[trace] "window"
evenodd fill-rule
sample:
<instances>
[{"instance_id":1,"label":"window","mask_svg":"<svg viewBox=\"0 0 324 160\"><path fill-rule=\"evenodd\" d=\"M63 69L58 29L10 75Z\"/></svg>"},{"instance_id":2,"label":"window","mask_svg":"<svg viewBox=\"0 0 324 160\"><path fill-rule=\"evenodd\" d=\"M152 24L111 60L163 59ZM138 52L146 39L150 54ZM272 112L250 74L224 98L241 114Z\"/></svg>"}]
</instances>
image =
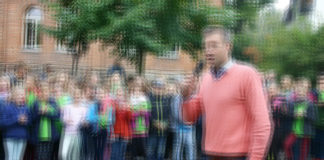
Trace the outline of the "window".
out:
<instances>
[{"instance_id":1,"label":"window","mask_svg":"<svg viewBox=\"0 0 324 160\"><path fill-rule=\"evenodd\" d=\"M29 49L33 50L35 49L39 49L40 45L40 40L39 25L42 19L42 12L40 9L33 7L29 9L28 10L25 17L24 26L24 49Z\"/></svg>"},{"instance_id":2,"label":"window","mask_svg":"<svg viewBox=\"0 0 324 160\"><path fill-rule=\"evenodd\" d=\"M68 50L65 44L64 45L64 41L60 40L57 40L57 44L56 49L58 53L67 53L68 51Z\"/></svg>"},{"instance_id":3,"label":"window","mask_svg":"<svg viewBox=\"0 0 324 160\"><path fill-rule=\"evenodd\" d=\"M67 53L68 52L68 48L65 43L65 41L57 39L56 42L56 51L59 53ZM59 21L59 23L57 25L58 30L60 30L62 25Z\"/></svg>"},{"instance_id":4,"label":"window","mask_svg":"<svg viewBox=\"0 0 324 160\"><path fill-rule=\"evenodd\" d=\"M174 45L173 49L169 51L166 51L159 55L158 58L163 59L178 59L179 55L180 47L179 45Z\"/></svg>"},{"instance_id":5,"label":"window","mask_svg":"<svg viewBox=\"0 0 324 160\"><path fill-rule=\"evenodd\" d=\"M136 55L136 50L135 46L131 45L127 47L127 50L126 47L121 46L120 48L120 52L126 56L129 57L135 57Z\"/></svg>"}]
</instances>

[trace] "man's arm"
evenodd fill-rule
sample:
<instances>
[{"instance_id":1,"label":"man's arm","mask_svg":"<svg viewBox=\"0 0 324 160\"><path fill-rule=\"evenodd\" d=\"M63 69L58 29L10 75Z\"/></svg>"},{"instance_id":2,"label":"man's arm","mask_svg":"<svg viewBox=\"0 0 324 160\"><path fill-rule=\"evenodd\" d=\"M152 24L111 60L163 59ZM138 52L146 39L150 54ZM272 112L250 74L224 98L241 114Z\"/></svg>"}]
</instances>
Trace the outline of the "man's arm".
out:
<instances>
[{"instance_id":1,"label":"man's arm","mask_svg":"<svg viewBox=\"0 0 324 160\"><path fill-rule=\"evenodd\" d=\"M266 102L266 98L264 95L262 87L262 82L260 77L256 71L252 70L247 73L247 77L245 84L245 91L247 102L247 106L248 112L251 117L251 129L249 155L249 160L260 160L264 159L266 153L270 142L271 132L272 134L271 127L271 118L269 109Z\"/></svg>"},{"instance_id":2,"label":"man's arm","mask_svg":"<svg viewBox=\"0 0 324 160\"><path fill-rule=\"evenodd\" d=\"M184 101L183 106L183 112L182 110L183 115L182 115L184 123L191 124L195 123L201 114L202 113L201 106L201 101L199 96L197 95L190 99L191 100Z\"/></svg>"},{"instance_id":3,"label":"man's arm","mask_svg":"<svg viewBox=\"0 0 324 160\"><path fill-rule=\"evenodd\" d=\"M182 113L183 121L188 124L192 124L196 122L196 121L202 113L202 105L201 107L202 101L201 102L202 95L202 91L200 88L198 94L194 95L191 94L196 90L197 86L197 79L195 79L195 77L190 78L192 79L187 80L184 86L183 85L182 95L184 98L182 106Z\"/></svg>"}]
</instances>

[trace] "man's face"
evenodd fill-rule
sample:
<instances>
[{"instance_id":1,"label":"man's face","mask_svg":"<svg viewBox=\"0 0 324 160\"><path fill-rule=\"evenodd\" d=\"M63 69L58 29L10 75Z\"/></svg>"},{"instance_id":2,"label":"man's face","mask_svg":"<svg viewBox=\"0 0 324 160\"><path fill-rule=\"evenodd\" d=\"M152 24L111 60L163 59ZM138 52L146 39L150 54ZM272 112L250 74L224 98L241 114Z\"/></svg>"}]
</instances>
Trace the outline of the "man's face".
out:
<instances>
[{"instance_id":1,"label":"man's face","mask_svg":"<svg viewBox=\"0 0 324 160\"><path fill-rule=\"evenodd\" d=\"M212 67L216 67L217 68L221 66L228 60L228 56L230 49L230 43L226 43L224 40L223 34L219 31L215 32L213 32L208 35L205 36L204 41L205 49L204 53L207 64Z\"/></svg>"}]
</instances>

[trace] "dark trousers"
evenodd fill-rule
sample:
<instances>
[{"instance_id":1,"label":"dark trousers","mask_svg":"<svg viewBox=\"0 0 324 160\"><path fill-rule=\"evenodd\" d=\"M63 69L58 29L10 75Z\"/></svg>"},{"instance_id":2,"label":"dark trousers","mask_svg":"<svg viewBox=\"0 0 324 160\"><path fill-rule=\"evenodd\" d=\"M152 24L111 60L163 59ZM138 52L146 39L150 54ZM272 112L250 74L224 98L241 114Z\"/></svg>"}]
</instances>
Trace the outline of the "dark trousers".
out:
<instances>
[{"instance_id":1,"label":"dark trousers","mask_svg":"<svg viewBox=\"0 0 324 160\"><path fill-rule=\"evenodd\" d=\"M87 130L82 130L81 133L82 138L81 147L81 159L84 160L103 160L104 158L104 153L106 146L107 138L107 134L106 130L102 130L97 133L91 133L91 131Z\"/></svg>"},{"instance_id":2,"label":"dark trousers","mask_svg":"<svg viewBox=\"0 0 324 160\"><path fill-rule=\"evenodd\" d=\"M277 160L280 158L278 156L280 151L283 151L285 138L286 138L284 133L283 130L276 128L275 128L271 144L268 154L268 159L272 159Z\"/></svg>"},{"instance_id":3,"label":"dark trousers","mask_svg":"<svg viewBox=\"0 0 324 160\"><path fill-rule=\"evenodd\" d=\"M125 158L125 157L127 146L128 141L126 139L120 138L116 138L112 143L111 160L124 160Z\"/></svg>"},{"instance_id":4,"label":"dark trousers","mask_svg":"<svg viewBox=\"0 0 324 160\"><path fill-rule=\"evenodd\" d=\"M313 137L311 144L312 142L311 147L312 157L316 159L324 159L324 129L321 129L317 128L316 131L314 139Z\"/></svg>"},{"instance_id":5,"label":"dark trousers","mask_svg":"<svg viewBox=\"0 0 324 160\"><path fill-rule=\"evenodd\" d=\"M2 132L0 129L0 159L5 159L5 155L4 151L3 144Z\"/></svg>"},{"instance_id":6,"label":"dark trousers","mask_svg":"<svg viewBox=\"0 0 324 160\"><path fill-rule=\"evenodd\" d=\"M81 134L81 154L80 158L83 160L87 160L91 158L93 159L93 157L90 152L90 150L94 148L94 146L92 146L88 143L90 142L89 138L90 138L87 128L81 128L80 132Z\"/></svg>"},{"instance_id":7,"label":"dark trousers","mask_svg":"<svg viewBox=\"0 0 324 160\"><path fill-rule=\"evenodd\" d=\"M60 140L60 136L57 141L56 139L53 144L53 149L52 160L58 160L59 158L58 159L59 152Z\"/></svg>"},{"instance_id":8,"label":"dark trousers","mask_svg":"<svg viewBox=\"0 0 324 160\"><path fill-rule=\"evenodd\" d=\"M30 142L29 140L27 143L25 152L24 157L23 159L26 160L35 160L36 158L36 146L35 144Z\"/></svg>"},{"instance_id":9,"label":"dark trousers","mask_svg":"<svg viewBox=\"0 0 324 160\"><path fill-rule=\"evenodd\" d=\"M47 160L51 159L53 151L53 142L39 142L37 145L36 150L37 156L37 160Z\"/></svg>"},{"instance_id":10,"label":"dark trousers","mask_svg":"<svg viewBox=\"0 0 324 160\"><path fill-rule=\"evenodd\" d=\"M93 137L92 139L93 139L95 143L92 145L95 145L95 150L93 151L95 154L95 160L103 160L106 147L107 147L107 131L105 130L100 130L97 136ZM92 143L91 141L90 143Z\"/></svg>"},{"instance_id":11,"label":"dark trousers","mask_svg":"<svg viewBox=\"0 0 324 160\"><path fill-rule=\"evenodd\" d=\"M245 160L248 158L244 157L226 157L212 156L208 156L208 160Z\"/></svg>"},{"instance_id":12,"label":"dark trousers","mask_svg":"<svg viewBox=\"0 0 324 160\"><path fill-rule=\"evenodd\" d=\"M150 135L148 139L147 159L150 160L162 160L164 159L166 143L167 137L165 136Z\"/></svg>"},{"instance_id":13,"label":"dark trousers","mask_svg":"<svg viewBox=\"0 0 324 160\"><path fill-rule=\"evenodd\" d=\"M285 141L285 146L284 146L287 159L290 160L304 160L308 159L310 151L310 138L306 137L303 137L299 138L294 134L290 134Z\"/></svg>"},{"instance_id":14,"label":"dark trousers","mask_svg":"<svg viewBox=\"0 0 324 160\"><path fill-rule=\"evenodd\" d=\"M132 158L139 157L139 156L146 157L146 150L147 138L145 137L140 137L138 138L133 138L130 145L131 155Z\"/></svg>"}]
</instances>

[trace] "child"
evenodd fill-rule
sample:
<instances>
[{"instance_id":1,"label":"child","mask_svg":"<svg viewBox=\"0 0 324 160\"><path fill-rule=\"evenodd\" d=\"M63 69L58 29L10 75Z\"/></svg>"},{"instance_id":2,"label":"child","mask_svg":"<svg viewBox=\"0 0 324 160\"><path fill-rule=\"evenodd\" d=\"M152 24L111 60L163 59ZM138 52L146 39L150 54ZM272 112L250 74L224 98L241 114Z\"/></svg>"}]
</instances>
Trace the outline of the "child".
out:
<instances>
[{"instance_id":1,"label":"child","mask_svg":"<svg viewBox=\"0 0 324 160\"><path fill-rule=\"evenodd\" d=\"M81 153L82 159L86 160L91 159L98 159L96 158L95 158L95 154L97 154L97 150L95 147L95 145L97 141L96 136L97 138L97 132L94 131L92 124L89 119L90 114L90 112L92 117L92 115L91 110L95 103L95 90L93 87L87 86L86 87L84 91L85 93L85 104L87 108L86 121L85 125L82 126L81 130L82 138L82 142Z\"/></svg>"},{"instance_id":2,"label":"child","mask_svg":"<svg viewBox=\"0 0 324 160\"><path fill-rule=\"evenodd\" d=\"M171 90L171 94L169 93L171 97L171 115L172 121L171 121L174 134L173 141L173 151L172 155L174 160L179 160L183 159L192 160L196 159L196 149L195 151L196 146L195 131L195 127L192 125L185 124L182 119L183 119L182 112L183 97L179 94L176 83L171 83L168 88Z\"/></svg>"},{"instance_id":3,"label":"child","mask_svg":"<svg viewBox=\"0 0 324 160\"><path fill-rule=\"evenodd\" d=\"M113 110L113 102L111 98L104 96L106 95L103 89L98 87L95 99L92 103L89 109L89 111L87 115L87 121L90 123L93 137L94 143L94 155L95 155L94 159L99 160L105 159L104 158L104 156L105 150L109 150L109 139L111 132L113 128L114 115Z\"/></svg>"},{"instance_id":4,"label":"child","mask_svg":"<svg viewBox=\"0 0 324 160\"><path fill-rule=\"evenodd\" d=\"M135 87L134 87L130 96L130 104L132 108L133 113L132 124L132 129L133 137L131 146L132 152L132 157L137 157L143 154L145 154L142 156L146 157L146 144L148 135L149 123L149 119L150 111L151 107L150 102L144 93L143 90L141 81L137 81Z\"/></svg>"},{"instance_id":5,"label":"child","mask_svg":"<svg viewBox=\"0 0 324 160\"><path fill-rule=\"evenodd\" d=\"M110 82L109 80L110 85L109 92L110 90L110 95L115 96L116 96L117 90L124 88L124 86L122 78L121 79L120 74L116 73L114 73L110 78Z\"/></svg>"},{"instance_id":6,"label":"child","mask_svg":"<svg viewBox=\"0 0 324 160\"><path fill-rule=\"evenodd\" d=\"M39 98L39 99L37 107L37 116L35 124L35 135L37 140L37 144L36 151L38 160L44 160L51 159L53 155L52 155L54 147L54 142L58 139L59 135L59 134L55 125L56 120L58 120L60 116L60 113L57 107L57 105L54 98L50 96L48 83L42 83L41 86Z\"/></svg>"},{"instance_id":7,"label":"child","mask_svg":"<svg viewBox=\"0 0 324 160\"><path fill-rule=\"evenodd\" d=\"M12 100L8 106L3 109L3 114L0 121L4 128L3 133L5 153L6 160L19 160L23 158L24 153L27 139L28 135L28 125L30 121L30 113L28 107L26 107L25 100L25 94L23 88L14 88L12 92L11 98Z\"/></svg>"},{"instance_id":8,"label":"child","mask_svg":"<svg viewBox=\"0 0 324 160\"><path fill-rule=\"evenodd\" d=\"M79 128L85 123L85 119L87 110L84 103L82 103L82 99L81 90L79 89L75 89L74 92L74 99L73 104L66 106L63 111L63 115L64 131L63 140L60 147L61 159L64 160L68 160L72 159L79 160L80 158L81 140Z\"/></svg>"},{"instance_id":9,"label":"child","mask_svg":"<svg viewBox=\"0 0 324 160\"><path fill-rule=\"evenodd\" d=\"M170 115L170 99L164 94L165 90L165 84L161 81L153 81L152 84L153 88L151 93L149 93L149 98L152 106L150 120L149 136L148 141L148 147L147 160L151 160L155 159L160 160L164 159L165 152L168 132L169 123Z\"/></svg>"},{"instance_id":10,"label":"child","mask_svg":"<svg viewBox=\"0 0 324 160\"><path fill-rule=\"evenodd\" d=\"M7 104L9 93L9 86L10 82L9 77L3 76L1 77L0 78L0 119L1 119L3 111L3 110ZM0 125L0 159L4 159L4 149L2 143L3 145L2 132L3 132Z\"/></svg>"},{"instance_id":11,"label":"child","mask_svg":"<svg viewBox=\"0 0 324 160\"><path fill-rule=\"evenodd\" d=\"M285 142L285 146L284 146L287 159L299 159L301 160L309 158L310 144L310 139L314 134L313 122L316 120L316 111L314 105L308 98L308 90L309 92L308 79L303 78L298 81L296 91L296 96L295 100L289 103L289 113L293 118L292 133L286 138Z\"/></svg>"},{"instance_id":12,"label":"child","mask_svg":"<svg viewBox=\"0 0 324 160\"><path fill-rule=\"evenodd\" d=\"M289 134L291 126L291 119L288 115L287 96L284 94L280 95L279 90L279 89L276 83L273 83L269 85L269 92L268 90L272 114L273 115L274 129L273 137L268 156L268 158L277 160L278 158L279 160L279 153L282 153L283 149L283 143L287 135Z\"/></svg>"},{"instance_id":13,"label":"child","mask_svg":"<svg viewBox=\"0 0 324 160\"><path fill-rule=\"evenodd\" d=\"M9 77L3 76L1 77L0 78L0 103L4 103L7 102L9 95L9 86L10 82Z\"/></svg>"},{"instance_id":14,"label":"child","mask_svg":"<svg viewBox=\"0 0 324 160\"><path fill-rule=\"evenodd\" d=\"M124 160L128 141L129 141L132 135L131 130L131 126L132 114L129 106L123 89L118 89L116 93L115 106L114 104L115 116L115 121L113 135L111 157L112 160Z\"/></svg>"},{"instance_id":15,"label":"child","mask_svg":"<svg viewBox=\"0 0 324 160\"><path fill-rule=\"evenodd\" d=\"M38 113L37 112L37 93L38 91L36 85L36 80L34 76L28 75L26 79L25 85L26 85L25 89L26 97L26 104L30 111L32 116L31 123L29 127L29 131L30 135L28 141L27 140L26 152L24 156L24 160L32 160L36 159L35 154L36 156L36 151L37 137L33 135L37 134L35 132L35 130L34 121Z\"/></svg>"},{"instance_id":16,"label":"child","mask_svg":"<svg viewBox=\"0 0 324 160\"><path fill-rule=\"evenodd\" d=\"M312 141L312 151L314 160L319 160L324 159L324 73L320 73L322 74L318 77L318 91L317 102L318 118L315 124L315 136L313 140Z\"/></svg>"},{"instance_id":17,"label":"child","mask_svg":"<svg viewBox=\"0 0 324 160\"><path fill-rule=\"evenodd\" d=\"M64 73L59 73L55 79L54 89L55 97L59 112L62 113L64 107L72 103L72 99L69 92L68 87L69 82L68 75ZM55 125L59 134L59 138L54 143L54 150L53 155L54 153L53 159L55 160L60 158L56 157L59 155L59 149L62 131L63 129L63 123L60 118L55 121Z\"/></svg>"}]
</instances>

